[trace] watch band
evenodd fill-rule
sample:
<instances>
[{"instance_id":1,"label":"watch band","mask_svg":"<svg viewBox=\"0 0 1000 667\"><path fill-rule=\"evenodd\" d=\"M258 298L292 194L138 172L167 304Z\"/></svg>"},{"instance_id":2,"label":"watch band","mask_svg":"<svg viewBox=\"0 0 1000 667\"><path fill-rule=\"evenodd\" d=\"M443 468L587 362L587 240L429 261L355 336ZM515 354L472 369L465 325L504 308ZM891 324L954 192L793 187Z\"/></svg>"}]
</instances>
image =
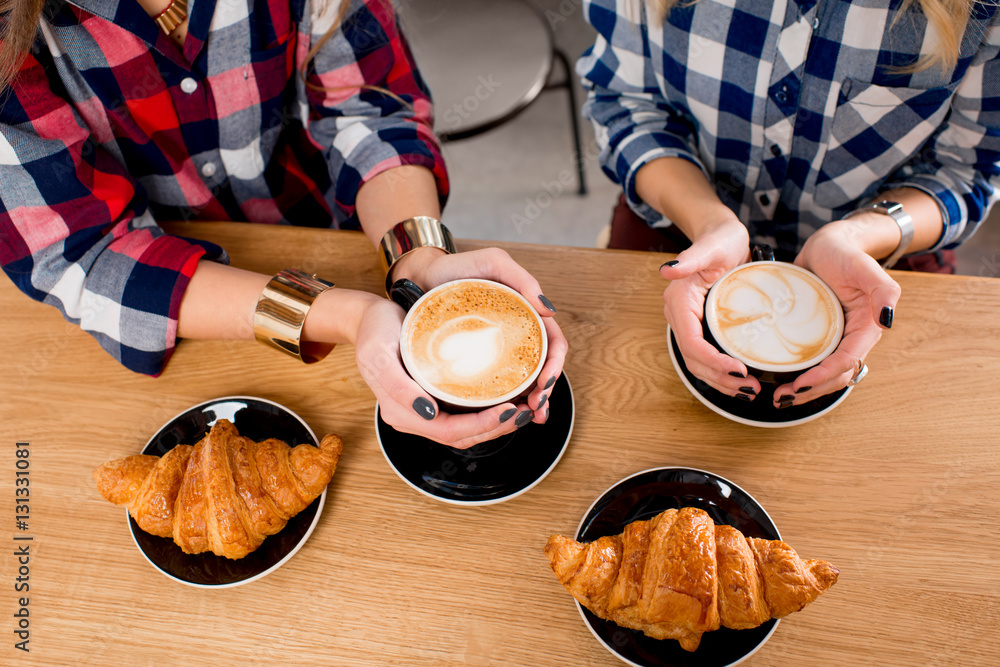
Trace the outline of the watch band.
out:
<instances>
[{"instance_id":1,"label":"watch band","mask_svg":"<svg viewBox=\"0 0 1000 667\"><path fill-rule=\"evenodd\" d=\"M883 269L890 269L905 254L914 236L914 227L912 217L905 212L901 204L894 201L882 200L851 212L848 217L865 212L874 212L891 217L899 227L901 236L899 244L889 256L880 262Z\"/></svg>"},{"instance_id":2,"label":"watch band","mask_svg":"<svg viewBox=\"0 0 1000 667\"><path fill-rule=\"evenodd\" d=\"M407 253L422 247L437 247L452 255L457 252L452 235L446 227L433 217L419 216L398 223L384 235L379 245L379 257L385 273L385 287L387 295L392 284L392 268Z\"/></svg>"},{"instance_id":3,"label":"watch band","mask_svg":"<svg viewBox=\"0 0 1000 667\"><path fill-rule=\"evenodd\" d=\"M332 344L315 344L313 353L303 354L301 347L301 335L306 316L315 299L326 290L335 287L332 283L297 269L286 269L277 273L266 285L258 300L253 319L255 337L257 341L297 358L306 363L313 363L325 357L334 348Z\"/></svg>"}]
</instances>

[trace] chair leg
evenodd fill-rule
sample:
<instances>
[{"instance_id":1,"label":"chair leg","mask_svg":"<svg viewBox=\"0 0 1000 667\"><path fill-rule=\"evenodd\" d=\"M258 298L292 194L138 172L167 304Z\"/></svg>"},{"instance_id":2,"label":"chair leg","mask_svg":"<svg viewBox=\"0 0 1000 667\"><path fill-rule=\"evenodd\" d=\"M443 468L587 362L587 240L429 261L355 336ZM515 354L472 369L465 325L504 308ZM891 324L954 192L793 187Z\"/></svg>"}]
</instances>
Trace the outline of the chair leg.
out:
<instances>
[{"instance_id":1,"label":"chair leg","mask_svg":"<svg viewBox=\"0 0 1000 667\"><path fill-rule=\"evenodd\" d=\"M576 95L572 77L573 71L566 55L560 49L554 48L554 55L560 62L565 72L565 81L560 84L556 84L550 87L565 87L568 94L569 107L574 153L574 159L577 171L578 185L578 194L582 196L587 194L587 189L582 151L578 116L580 112L577 105Z\"/></svg>"}]
</instances>

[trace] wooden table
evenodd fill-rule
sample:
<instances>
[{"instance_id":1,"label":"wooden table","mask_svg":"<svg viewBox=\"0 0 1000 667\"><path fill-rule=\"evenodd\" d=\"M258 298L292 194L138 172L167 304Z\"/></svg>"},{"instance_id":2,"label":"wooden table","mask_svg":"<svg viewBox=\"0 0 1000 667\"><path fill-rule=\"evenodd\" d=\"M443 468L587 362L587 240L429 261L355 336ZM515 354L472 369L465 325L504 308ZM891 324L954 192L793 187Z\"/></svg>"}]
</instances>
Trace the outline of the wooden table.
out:
<instances>
[{"instance_id":1,"label":"wooden table","mask_svg":"<svg viewBox=\"0 0 1000 667\"><path fill-rule=\"evenodd\" d=\"M767 509L787 541L804 556L828 559L842 570L839 583L810 607L786 620L748 665L987 665L1000 655L1000 542L994 522L1000 502L1000 354L1000 279L897 274L903 292L893 328L869 357L870 375L835 412L795 428L768 430L738 425L709 412L684 389L669 361L661 312L660 255L510 244L503 247L539 278L572 345L566 367L578 404L571 445L553 472L534 489L506 503L478 508L448 506L419 494L394 475L379 449L373 430L374 398L356 371L352 348L343 345L318 366L306 367L253 343L183 342L159 379L136 375L113 363L91 338L65 323L55 310L28 300L7 281L0 282L0 425L0 497L4 498L0 616L0 663L49 664L613 665L621 664L592 638L541 552L549 533L571 534L591 502L613 483L635 472L658 466L688 466L715 472L744 487ZM305 418L317 433L339 432L347 445L317 528L303 549L279 570L249 585L211 592L175 583L150 567L131 541L123 511L98 497L90 471L105 460L136 453L159 426L186 408L213 397L253 394L284 404ZM174 225L173 232L223 243L237 266L268 272L294 265L320 272L342 286L378 292L381 281L374 254L361 234L232 224ZM14 529L15 441L30 440L31 506L29 531ZM18 569L14 537L30 535L30 593L13 591ZM14 650L18 596L30 596L30 654Z\"/></svg>"}]
</instances>

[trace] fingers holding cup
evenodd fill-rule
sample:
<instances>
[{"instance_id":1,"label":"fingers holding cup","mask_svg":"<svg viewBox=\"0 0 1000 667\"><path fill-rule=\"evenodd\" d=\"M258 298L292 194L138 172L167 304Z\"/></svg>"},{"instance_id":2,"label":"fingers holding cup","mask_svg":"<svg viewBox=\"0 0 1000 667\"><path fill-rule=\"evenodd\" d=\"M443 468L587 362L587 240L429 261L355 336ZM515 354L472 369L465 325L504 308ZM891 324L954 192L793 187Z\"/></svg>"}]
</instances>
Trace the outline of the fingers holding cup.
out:
<instances>
[{"instance_id":1,"label":"fingers holding cup","mask_svg":"<svg viewBox=\"0 0 1000 667\"><path fill-rule=\"evenodd\" d=\"M761 389L758 380L749 375L746 365L740 361L723 353L705 339L702 320L706 289L690 282L674 281L664 291L664 315L670 325L679 349L689 371L717 391L747 401L753 401Z\"/></svg>"},{"instance_id":2,"label":"fingers holding cup","mask_svg":"<svg viewBox=\"0 0 1000 667\"><path fill-rule=\"evenodd\" d=\"M555 320L550 318L545 321L544 327L548 342L548 352L537 379L535 387L528 396L526 401L534 413L532 421L540 424L547 422L549 402L556 382L562 373L565 360L568 350L568 344L558 325Z\"/></svg>"},{"instance_id":3,"label":"fingers holding cup","mask_svg":"<svg viewBox=\"0 0 1000 667\"><path fill-rule=\"evenodd\" d=\"M817 366L803 373L790 382L777 387L775 391L774 406L782 408L805 403L825 395L839 391L860 381L862 370L867 375L867 369L864 360L880 339L882 330L871 321L866 312L856 309L848 311L846 333L835 351Z\"/></svg>"},{"instance_id":4,"label":"fingers holding cup","mask_svg":"<svg viewBox=\"0 0 1000 667\"><path fill-rule=\"evenodd\" d=\"M403 295L393 287L391 291L408 311L402 323L399 339L399 352L405 369L414 382L435 399L446 415L466 417L450 428L461 429L475 423L495 437L523 426L537 416L529 403L539 409L547 390L539 386L539 375L546 369L546 382L560 374L568 345L557 326L546 327L540 315L520 293L506 285L483 279L462 279L442 284L425 293L411 284ZM434 438L445 444L471 443L479 437L465 432L450 431L443 437ZM479 413L479 422L472 420L469 413Z\"/></svg>"},{"instance_id":5,"label":"fingers holding cup","mask_svg":"<svg viewBox=\"0 0 1000 667\"><path fill-rule=\"evenodd\" d=\"M842 303L832 288L812 272L800 266L776 261L767 252L759 252L757 260L732 269L712 285L705 299L704 316L704 333L706 341L721 354L731 357L744 365L748 373L773 395L773 406L779 409L802 403L844 387L836 387L840 375L845 372L844 355L864 356L875 342L869 340L873 329L855 315L848 319Z\"/></svg>"}]
</instances>

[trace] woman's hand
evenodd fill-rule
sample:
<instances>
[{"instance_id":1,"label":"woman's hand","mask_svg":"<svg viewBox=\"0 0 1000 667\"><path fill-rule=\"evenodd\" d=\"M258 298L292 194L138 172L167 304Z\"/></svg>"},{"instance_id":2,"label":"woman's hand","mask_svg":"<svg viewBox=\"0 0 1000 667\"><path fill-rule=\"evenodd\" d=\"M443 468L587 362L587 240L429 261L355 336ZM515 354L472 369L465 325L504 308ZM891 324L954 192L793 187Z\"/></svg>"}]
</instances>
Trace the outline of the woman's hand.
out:
<instances>
[{"instance_id":1,"label":"woman's hand","mask_svg":"<svg viewBox=\"0 0 1000 667\"><path fill-rule=\"evenodd\" d=\"M411 253L406 259L413 259L392 274L394 278L409 278L425 291L447 282L464 278L481 278L491 280L510 286L524 296L544 319L548 345L548 352L535 388L529 395L526 401L533 413L532 421L544 424L548 416L547 404L552 387L562 372L564 360L568 351L568 342L553 317L556 311L552 303L545 297L537 280L527 271L513 260L507 252L497 247L447 255L435 249L424 249Z\"/></svg>"},{"instance_id":2,"label":"woman's hand","mask_svg":"<svg viewBox=\"0 0 1000 667\"><path fill-rule=\"evenodd\" d=\"M435 401L418 387L403 370L398 354L398 338L404 312L390 301L366 317L358 349L359 368L379 399L383 418L397 429L422 435L451 446L464 448L499 436L531 421L545 423L548 413L548 396L561 371L569 345L552 317L556 310L544 296L537 281L504 251L494 248L448 255L442 249L427 247L414 250L401 257L393 267L393 279L408 278L425 291L446 282L462 278L485 278L505 284L521 293L545 319L549 350L536 386L523 405L517 406L508 403L476 414L448 415L440 413ZM365 183L358 191L356 212L366 234L376 248L386 232L398 222L419 215L440 218L439 198L435 177L425 166L405 165L382 172Z\"/></svg>"},{"instance_id":3,"label":"woman's hand","mask_svg":"<svg viewBox=\"0 0 1000 667\"><path fill-rule=\"evenodd\" d=\"M776 405L800 404L845 388L858 371L866 356L880 339L882 330L891 327L894 310L900 295L900 288L864 249L867 223L862 216L827 224L809 237L794 263L815 273L831 287L843 304L845 313L845 334L838 348L822 363L797 377L794 382L777 387L774 393Z\"/></svg>"},{"instance_id":4,"label":"woman's hand","mask_svg":"<svg viewBox=\"0 0 1000 667\"><path fill-rule=\"evenodd\" d=\"M712 225L705 225L692 246L678 255L674 263L669 262L660 268L660 275L672 281L664 292L664 314L672 329L688 370L697 377L724 394L752 400L760 389L759 381L748 375L745 365L733 358L720 352L704 339L702 325L705 299L709 289L725 272L749 260L749 237L746 228L734 216L727 217Z\"/></svg>"},{"instance_id":5,"label":"woman's hand","mask_svg":"<svg viewBox=\"0 0 1000 667\"><path fill-rule=\"evenodd\" d=\"M478 413L451 415L439 411L435 401L412 380L403 367L399 353L399 337L404 315L400 307L388 300L376 298L365 308L358 331L356 342L356 354L359 371L377 398L382 419L398 431L419 435L456 448L463 449L511 432L530 421L531 411L525 403L518 404L506 403Z\"/></svg>"},{"instance_id":6,"label":"woman's hand","mask_svg":"<svg viewBox=\"0 0 1000 667\"><path fill-rule=\"evenodd\" d=\"M391 422L384 408L382 417L397 429L420 434L450 446L463 448L498 437L532 421L543 423L548 419L548 401L553 385L561 373L569 345L553 317L555 308L543 295L538 282L503 250L493 248L447 255L437 249L429 248L412 252L401 260L393 274L394 279L409 278L425 291L449 281L465 278L483 278L506 284L521 293L545 319L548 353L534 389L521 405L505 404L476 414L452 415L441 413L434 399L419 388L398 364L405 378L395 375L388 385L394 389L388 392L405 411L398 411L401 427ZM392 327L387 319L381 325L393 329L392 349L398 362L398 339L404 313L392 303L398 317ZM423 419L414 422L411 416L420 413ZM368 346L363 333L358 339ZM361 352L359 347L359 368L361 364ZM388 317L385 312L378 317Z\"/></svg>"}]
</instances>

